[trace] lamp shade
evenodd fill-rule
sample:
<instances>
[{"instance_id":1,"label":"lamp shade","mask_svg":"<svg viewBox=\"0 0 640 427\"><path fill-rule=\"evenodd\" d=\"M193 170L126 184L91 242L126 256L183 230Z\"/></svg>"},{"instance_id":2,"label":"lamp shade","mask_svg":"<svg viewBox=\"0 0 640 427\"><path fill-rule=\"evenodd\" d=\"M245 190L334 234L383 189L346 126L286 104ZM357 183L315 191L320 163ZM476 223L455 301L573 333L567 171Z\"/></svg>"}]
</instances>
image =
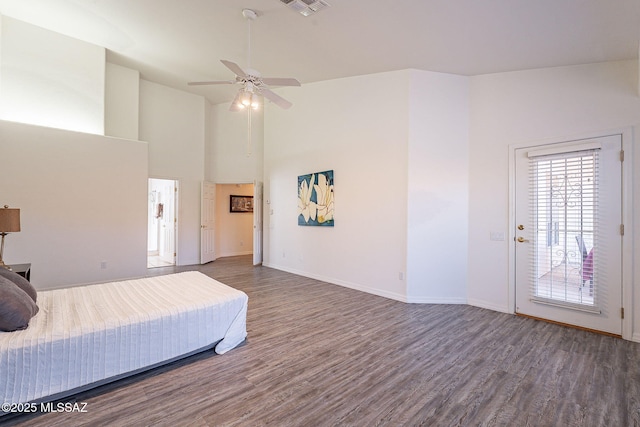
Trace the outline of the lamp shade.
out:
<instances>
[{"instance_id":1,"label":"lamp shade","mask_svg":"<svg viewBox=\"0 0 640 427\"><path fill-rule=\"evenodd\" d=\"M20 232L20 209L16 208L10 208L5 205L5 207L0 209L0 232Z\"/></svg>"}]
</instances>

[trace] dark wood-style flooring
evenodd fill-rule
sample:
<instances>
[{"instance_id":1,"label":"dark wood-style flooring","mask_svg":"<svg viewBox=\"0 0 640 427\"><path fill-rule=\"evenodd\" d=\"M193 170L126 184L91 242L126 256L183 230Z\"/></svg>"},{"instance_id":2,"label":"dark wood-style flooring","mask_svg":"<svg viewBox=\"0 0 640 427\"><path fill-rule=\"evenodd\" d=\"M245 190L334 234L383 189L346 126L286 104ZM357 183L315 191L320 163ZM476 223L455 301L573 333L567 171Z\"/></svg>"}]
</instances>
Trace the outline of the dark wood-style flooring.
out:
<instances>
[{"instance_id":1,"label":"dark wood-style flooring","mask_svg":"<svg viewBox=\"0 0 640 427\"><path fill-rule=\"evenodd\" d=\"M248 341L223 356L209 352L75 396L73 401L86 403L87 413L51 413L0 419L0 424L40 426L374 426L640 426L640 344L552 324L463 305L406 304L264 267L253 267L248 256L221 259L204 266L191 267L249 294ZM149 270L151 274L162 274L191 268Z\"/></svg>"}]
</instances>

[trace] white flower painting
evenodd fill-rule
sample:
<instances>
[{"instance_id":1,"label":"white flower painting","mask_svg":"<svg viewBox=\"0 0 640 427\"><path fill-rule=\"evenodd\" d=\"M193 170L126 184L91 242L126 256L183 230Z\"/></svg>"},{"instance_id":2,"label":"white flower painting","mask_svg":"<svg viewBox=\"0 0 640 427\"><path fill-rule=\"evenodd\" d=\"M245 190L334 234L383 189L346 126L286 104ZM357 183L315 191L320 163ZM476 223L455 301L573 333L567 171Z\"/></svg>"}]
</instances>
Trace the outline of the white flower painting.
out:
<instances>
[{"instance_id":1,"label":"white flower painting","mask_svg":"<svg viewBox=\"0 0 640 427\"><path fill-rule=\"evenodd\" d=\"M298 225L309 226L334 226L334 175L333 170L327 171L304 175L298 177Z\"/></svg>"}]
</instances>

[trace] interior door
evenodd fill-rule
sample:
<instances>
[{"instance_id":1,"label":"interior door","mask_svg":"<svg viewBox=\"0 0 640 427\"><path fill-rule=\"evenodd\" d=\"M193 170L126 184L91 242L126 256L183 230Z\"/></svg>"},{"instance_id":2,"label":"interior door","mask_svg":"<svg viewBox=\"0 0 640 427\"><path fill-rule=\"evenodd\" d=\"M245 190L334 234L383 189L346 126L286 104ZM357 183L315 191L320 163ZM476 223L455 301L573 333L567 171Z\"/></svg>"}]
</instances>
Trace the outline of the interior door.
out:
<instances>
[{"instance_id":1,"label":"interior door","mask_svg":"<svg viewBox=\"0 0 640 427\"><path fill-rule=\"evenodd\" d=\"M169 264L175 264L175 244L176 216L175 211L176 189L176 181L172 180L162 180L161 189L160 193L162 202L162 210L159 214L160 220L160 232L159 255L162 261Z\"/></svg>"},{"instance_id":2,"label":"interior door","mask_svg":"<svg viewBox=\"0 0 640 427\"><path fill-rule=\"evenodd\" d=\"M260 265L262 262L262 249L263 251L262 238L263 228L262 223L263 221L262 217L263 213L262 205L263 195L263 183L261 182L254 181L254 195L253 228L253 265Z\"/></svg>"},{"instance_id":3,"label":"interior door","mask_svg":"<svg viewBox=\"0 0 640 427\"><path fill-rule=\"evenodd\" d=\"M201 188L201 265L215 260L215 202L216 184L211 182L203 181Z\"/></svg>"},{"instance_id":4,"label":"interior door","mask_svg":"<svg viewBox=\"0 0 640 427\"><path fill-rule=\"evenodd\" d=\"M621 135L614 135L595 139L519 149L515 150L516 194L515 212L516 306L517 313L619 335L622 331L621 307L622 285L622 200Z\"/></svg>"}]
</instances>

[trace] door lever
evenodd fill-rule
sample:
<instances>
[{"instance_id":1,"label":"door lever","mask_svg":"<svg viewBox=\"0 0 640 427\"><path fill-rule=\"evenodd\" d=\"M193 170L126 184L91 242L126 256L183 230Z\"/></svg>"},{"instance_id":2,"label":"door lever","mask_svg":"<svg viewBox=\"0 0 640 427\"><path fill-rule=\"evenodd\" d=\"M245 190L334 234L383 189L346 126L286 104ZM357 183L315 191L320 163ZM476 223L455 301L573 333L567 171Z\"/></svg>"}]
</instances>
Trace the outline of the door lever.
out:
<instances>
[{"instance_id":1,"label":"door lever","mask_svg":"<svg viewBox=\"0 0 640 427\"><path fill-rule=\"evenodd\" d=\"M529 240L527 239L522 238L524 237L518 237L517 240L517 242L523 243L525 242L529 242Z\"/></svg>"}]
</instances>

